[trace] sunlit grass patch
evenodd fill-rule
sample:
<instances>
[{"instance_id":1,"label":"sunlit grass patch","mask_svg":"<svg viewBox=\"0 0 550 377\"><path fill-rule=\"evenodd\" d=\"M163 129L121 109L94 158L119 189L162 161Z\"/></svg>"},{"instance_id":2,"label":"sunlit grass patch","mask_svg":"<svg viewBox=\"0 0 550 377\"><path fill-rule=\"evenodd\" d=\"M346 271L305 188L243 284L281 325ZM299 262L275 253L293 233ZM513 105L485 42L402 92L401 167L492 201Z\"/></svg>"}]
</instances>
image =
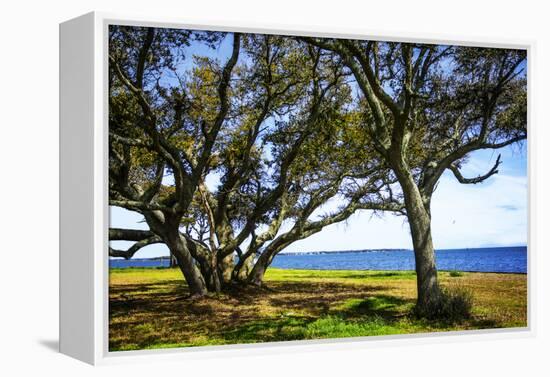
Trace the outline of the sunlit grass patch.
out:
<instances>
[{"instance_id":1,"label":"sunlit grass patch","mask_svg":"<svg viewBox=\"0 0 550 377\"><path fill-rule=\"evenodd\" d=\"M453 271L449 271L449 276L452 277L460 277L464 276L464 273L460 271L452 270Z\"/></svg>"},{"instance_id":2,"label":"sunlit grass patch","mask_svg":"<svg viewBox=\"0 0 550 377\"><path fill-rule=\"evenodd\" d=\"M329 338L335 338L384 335L403 333L402 329L389 323L380 317L372 317L364 321L348 321L341 317L337 316L327 316L309 324L306 329L306 337L310 339Z\"/></svg>"},{"instance_id":3,"label":"sunlit grass patch","mask_svg":"<svg viewBox=\"0 0 550 377\"><path fill-rule=\"evenodd\" d=\"M352 284L365 279L373 280L396 280L409 279L413 280L417 277L414 271L374 271L368 270L364 271L342 270L290 270L271 268L266 273L265 281L298 281L302 280L315 281L322 279L324 281L338 281L342 283L348 283Z\"/></svg>"}]
</instances>

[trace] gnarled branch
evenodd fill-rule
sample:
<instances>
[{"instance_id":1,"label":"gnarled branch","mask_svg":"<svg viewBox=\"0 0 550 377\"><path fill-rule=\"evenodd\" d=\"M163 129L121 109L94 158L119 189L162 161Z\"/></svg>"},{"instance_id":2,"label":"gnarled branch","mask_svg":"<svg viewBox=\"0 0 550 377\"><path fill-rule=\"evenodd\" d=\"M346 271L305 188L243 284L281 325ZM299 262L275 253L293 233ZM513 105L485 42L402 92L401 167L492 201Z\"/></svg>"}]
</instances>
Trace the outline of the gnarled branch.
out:
<instances>
[{"instance_id":1,"label":"gnarled branch","mask_svg":"<svg viewBox=\"0 0 550 377\"><path fill-rule=\"evenodd\" d=\"M109 240L114 241L120 240L129 241L141 241L148 238L155 236L155 234L148 230L125 229L119 228L109 228Z\"/></svg>"},{"instance_id":2,"label":"gnarled branch","mask_svg":"<svg viewBox=\"0 0 550 377\"><path fill-rule=\"evenodd\" d=\"M109 257L122 257L126 259L132 258L134 254L142 248L149 245L157 243L161 243L163 242L161 238L155 235L154 236L147 238L141 240L132 245L129 249L125 250L120 250L109 247Z\"/></svg>"},{"instance_id":3,"label":"gnarled branch","mask_svg":"<svg viewBox=\"0 0 550 377\"><path fill-rule=\"evenodd\" d=\"M493 175L498 173L498 167L501 163L500 159L501 155L499 154L497 159L493 167L485 175L481 175L474 178L465 178L460 171L457 165L451 164L447 169L451 170L458 181L463 184L475 184L480 183L487 179Z\"/></svg>"}]
</instances>

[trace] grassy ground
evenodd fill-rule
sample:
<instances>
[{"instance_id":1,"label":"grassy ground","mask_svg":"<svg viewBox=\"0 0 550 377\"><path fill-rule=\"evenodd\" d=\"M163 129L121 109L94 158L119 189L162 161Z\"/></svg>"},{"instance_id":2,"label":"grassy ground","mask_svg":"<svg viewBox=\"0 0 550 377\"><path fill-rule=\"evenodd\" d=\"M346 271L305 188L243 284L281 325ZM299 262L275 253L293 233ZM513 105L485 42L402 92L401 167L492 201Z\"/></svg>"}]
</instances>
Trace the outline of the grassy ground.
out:
<instances>
[{"instance_id":1,"label":"grassy ground","mask_svg":"<svg viewBox=\"0 0 550 377\"><path fill-rule=\"evenodd\" d=\"M270 268L265 279L267 289L249 289L194 301L184 299L186 292L179 269L113 269L110 273L110 351L125 350L261 342L307 339L334 338L474 329L513 327L527 326L527 275L513 274L439 272L442 285L449 287L455 286L471 290L474 298L474 314L471 319L458 323L431 322L413 318L409 313L414 304L416 278L413 272L284 270Z\"/></svg>"}]
</instances>

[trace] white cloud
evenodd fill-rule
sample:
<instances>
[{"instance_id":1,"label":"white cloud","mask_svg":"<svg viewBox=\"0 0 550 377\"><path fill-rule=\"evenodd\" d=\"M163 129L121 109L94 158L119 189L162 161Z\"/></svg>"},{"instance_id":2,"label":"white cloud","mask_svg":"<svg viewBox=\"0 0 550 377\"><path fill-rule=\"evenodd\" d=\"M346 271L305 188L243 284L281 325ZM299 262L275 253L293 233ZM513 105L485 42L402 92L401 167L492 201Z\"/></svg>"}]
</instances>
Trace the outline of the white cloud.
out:
<instances>
[{"instance_id":1,"label":"white cloud","mask_svg":"<svg viewBox=\"0 0 550 377\"><path fill-rule=\"evenodd\" d=\"M485 183L478 185L463 185L457 182L450 174L446 174L442 178L433 199L432 206L432 227L434 243L437 248L476 247L494 245L525 244L527 239L527 187L525 177L518 177L499 175L493 176Z\"/></svg>"}]
</instances>

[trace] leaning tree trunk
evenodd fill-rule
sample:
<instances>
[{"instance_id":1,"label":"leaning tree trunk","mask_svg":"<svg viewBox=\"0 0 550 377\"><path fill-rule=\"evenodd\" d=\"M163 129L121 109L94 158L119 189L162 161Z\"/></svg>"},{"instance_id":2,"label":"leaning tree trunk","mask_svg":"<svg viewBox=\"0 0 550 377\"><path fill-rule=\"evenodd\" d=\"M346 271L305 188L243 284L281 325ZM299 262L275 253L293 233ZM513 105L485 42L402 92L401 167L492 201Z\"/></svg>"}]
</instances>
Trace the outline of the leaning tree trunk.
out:
<instances>
[{"instance_id":1,"label":"leaning tree trunk","mask_svg":"<svg viewBox=\"0 0 550 377\"><path fill-rule=\"evenodd\" d=\"M290 244L290 243L297 238L293 238L287 237L273 242L266 248L258 258L251 271L248 277L248 283L258 286L262 285L264 276L268 267L269 267L272 262L274 257L282 250Z\"/></svg>"},{"instance_id":2,"label":"leaning tree trunk","mask_svg":"<svg viewBox=\"0 0 550 377\"><path fill-rule=\"evenodd\" d=\"M262 285L264 276L268 267L270 266L275 256L284 249L299 238L300 231L294 229L272 242L262 253L254 265L248 277L248 283L260 286Z\"/></svg>"},{"instance_id":3,"label":"leaning tree trunk","mask_svg":"<svg viewBox=\"0 0 550 377\"><path fill-rule=\"evenodd\" d=\"M434 249L432 239L431 229L430 198L423 198L411 175L409 175L400 180L404 195L406 210L412 238L415 257L415 261L417 278L417 311L420 315L427 314L431 307L441 299L441 292L438 283Z\"/></svg>"},{"instance_id":4,"label":"leaning tree trunk","mask_svg":"<svg viewBox=\"0 0 550 377\"><path fill-rule=\"evenodd\" d=\"M265 274L265 272L271 261L271 255L268 251L264 251L258 258L258 259L254 265L248 276L248 283L258 286L261 286L263 282L263 278Z\"/></svg>"},{"instance_id":5,"label":"leaning tree trunk","mask_svg":"<svg viewBox=\"0 0 550 377\"><path fill-rule=\"evenodd\" d=\"M205 281L191 254L188 249L187 242L184 238L180 236L179 234L169 237L166 243L171 252L175 257L178 266L182 272L187 283L192 297L198 297L205 296L208 291Z\"/></svg>"}]
</instances>

